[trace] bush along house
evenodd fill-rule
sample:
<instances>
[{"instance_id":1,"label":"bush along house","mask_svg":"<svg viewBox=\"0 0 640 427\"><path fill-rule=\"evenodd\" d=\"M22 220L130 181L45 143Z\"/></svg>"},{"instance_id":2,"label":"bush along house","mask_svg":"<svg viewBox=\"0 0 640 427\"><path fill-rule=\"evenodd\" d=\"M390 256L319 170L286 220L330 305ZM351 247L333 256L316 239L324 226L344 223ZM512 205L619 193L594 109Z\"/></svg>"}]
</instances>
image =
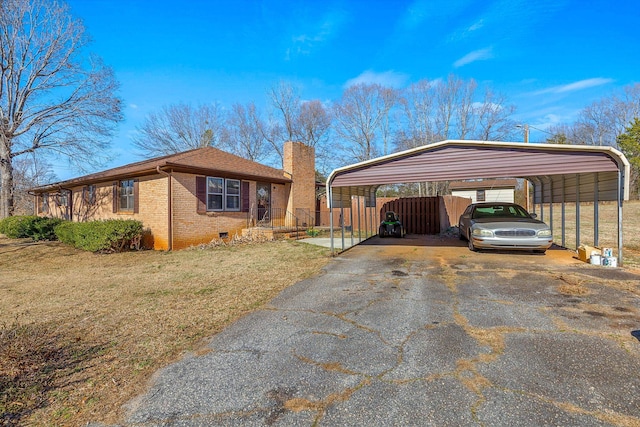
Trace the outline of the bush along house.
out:
<instances>
[{"instance_id":1,"label":"bush along house","mask_svg":"<svg viewBox=\"0 0 640 427\"><path fill-rule=\"evenodd\" d=\"M210 242L215 239L228 239L241 234L258 233L271 234L276 230L290 230L312 226L316 207L315 188L315 154L313 148L297 142L285 142L282 170L266 166L211 147L207 147L143 161L68 180L34 188L31 192L36 198L35 209L37 215L57 217L73 221L86 221L118 218L140 220L145 228L144 246L160 250L173 250Z\"/></svg>"}]
</instances>

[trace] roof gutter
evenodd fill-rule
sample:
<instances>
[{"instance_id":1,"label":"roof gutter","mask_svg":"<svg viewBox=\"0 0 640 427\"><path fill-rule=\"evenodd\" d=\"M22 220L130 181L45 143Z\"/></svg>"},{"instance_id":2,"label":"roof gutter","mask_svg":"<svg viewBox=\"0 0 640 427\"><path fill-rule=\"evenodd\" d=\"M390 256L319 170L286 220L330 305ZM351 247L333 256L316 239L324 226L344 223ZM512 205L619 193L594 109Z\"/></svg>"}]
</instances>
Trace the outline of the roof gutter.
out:
<instances>
[{"instance_id":1,"label":"roof gutter","mask_svg":"<svg viewBox=\"0 0 640 427\"><path fill-rule=\"evenodd\" d=\"M160 174L167 176L168 180L167 194L168 206L168 243L168 251L171 251L173 246L173 229L172 196L172 176L171 172L167 172L161 169L160 165L156 166L156 171Z\"/></svg>"}]
</instances>

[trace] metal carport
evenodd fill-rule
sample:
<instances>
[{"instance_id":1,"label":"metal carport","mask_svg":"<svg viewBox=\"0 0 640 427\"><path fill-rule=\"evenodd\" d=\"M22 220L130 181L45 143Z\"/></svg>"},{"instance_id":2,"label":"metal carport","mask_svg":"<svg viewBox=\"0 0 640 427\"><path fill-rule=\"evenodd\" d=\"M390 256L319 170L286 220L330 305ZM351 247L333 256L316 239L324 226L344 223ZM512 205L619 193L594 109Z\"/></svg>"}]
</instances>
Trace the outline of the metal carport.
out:
<instances>
[{"instance_id":1,"label":"metal carport","mask_svg":"<svg viewBox=\"0 0 640 427\"><path fill-rule=\"evenodd\" d=\"M326 183L327 199L331 222L331 250L334 252L333 209L351 204L352 196L364 197L366 207L375 207L375 192L380 185L419 182L430 182L486 178L524 178L534 185L533 203L540 205L541 213L547 203L552 211L552 203L562 203L562 246L565 242L565 202L576 202L576 248L580 243L580 202L594 202L594 245L598 246L598 205L600 201L616 201L618 208L618 264L622 265L623 242L622 225L623 201L629 199L629 163L623 154L612 147L550 144L527 144L515 142L504 142L457 140L447 140L335 169L329 176ZM344 249L344 230L342 248Z\"/></svg>"}]
</instances>

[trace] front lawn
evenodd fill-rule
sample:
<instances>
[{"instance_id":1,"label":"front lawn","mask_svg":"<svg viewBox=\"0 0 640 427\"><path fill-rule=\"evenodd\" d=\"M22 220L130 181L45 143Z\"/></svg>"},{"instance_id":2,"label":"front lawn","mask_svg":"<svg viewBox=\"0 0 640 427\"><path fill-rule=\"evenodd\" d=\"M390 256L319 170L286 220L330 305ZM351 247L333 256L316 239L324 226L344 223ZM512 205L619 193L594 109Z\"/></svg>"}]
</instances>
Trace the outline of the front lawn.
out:
<instances>
[{"instance_id":1,"label":"front lawn","mask_svg":"<svg viewBox=\"0 0 640 427\"><path fill-rule=\"evenodd\" d=\"M122 404L143 391L152 373L189 351L204 351L204 338L217 332L239 317L263 305L283 289L320 271L329 259L327 249L292 241L279 241L170 252L147 251L102 255L77 250L57 242L35 242L0 238L0 425L82 425L89 421L116 422Z\"/></svg>"}]
</instances>

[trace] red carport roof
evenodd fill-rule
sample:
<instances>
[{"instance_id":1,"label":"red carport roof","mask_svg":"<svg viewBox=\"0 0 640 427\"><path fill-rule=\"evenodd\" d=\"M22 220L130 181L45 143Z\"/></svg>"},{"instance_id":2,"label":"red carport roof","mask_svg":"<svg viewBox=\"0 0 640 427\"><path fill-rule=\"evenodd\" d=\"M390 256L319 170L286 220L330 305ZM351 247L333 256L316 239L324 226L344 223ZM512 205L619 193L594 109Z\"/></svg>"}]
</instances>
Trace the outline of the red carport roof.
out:
<instances>
[{"instance_id":1,"label":"red carport roof","mask_svg":"<svg viewBox=\"0 0 640 427\"><path fill-rule=\"evenodd\" d=\"M618 200L618 172L622 178L622 197L628 201L629 163L622 153L611 147L546 144L528 144L513 142L502 142L447 140L336 169L330 175L327 181L327 190L335 195L337 191L329 191L334 187L344 197L348 195L366 195L379 185L418 182L428 182L486 178L526 178L539 185L540 190L537 202L552 202L569 201L578 197L580 201L605 200Z\"/></svg>"}]
</instances>

